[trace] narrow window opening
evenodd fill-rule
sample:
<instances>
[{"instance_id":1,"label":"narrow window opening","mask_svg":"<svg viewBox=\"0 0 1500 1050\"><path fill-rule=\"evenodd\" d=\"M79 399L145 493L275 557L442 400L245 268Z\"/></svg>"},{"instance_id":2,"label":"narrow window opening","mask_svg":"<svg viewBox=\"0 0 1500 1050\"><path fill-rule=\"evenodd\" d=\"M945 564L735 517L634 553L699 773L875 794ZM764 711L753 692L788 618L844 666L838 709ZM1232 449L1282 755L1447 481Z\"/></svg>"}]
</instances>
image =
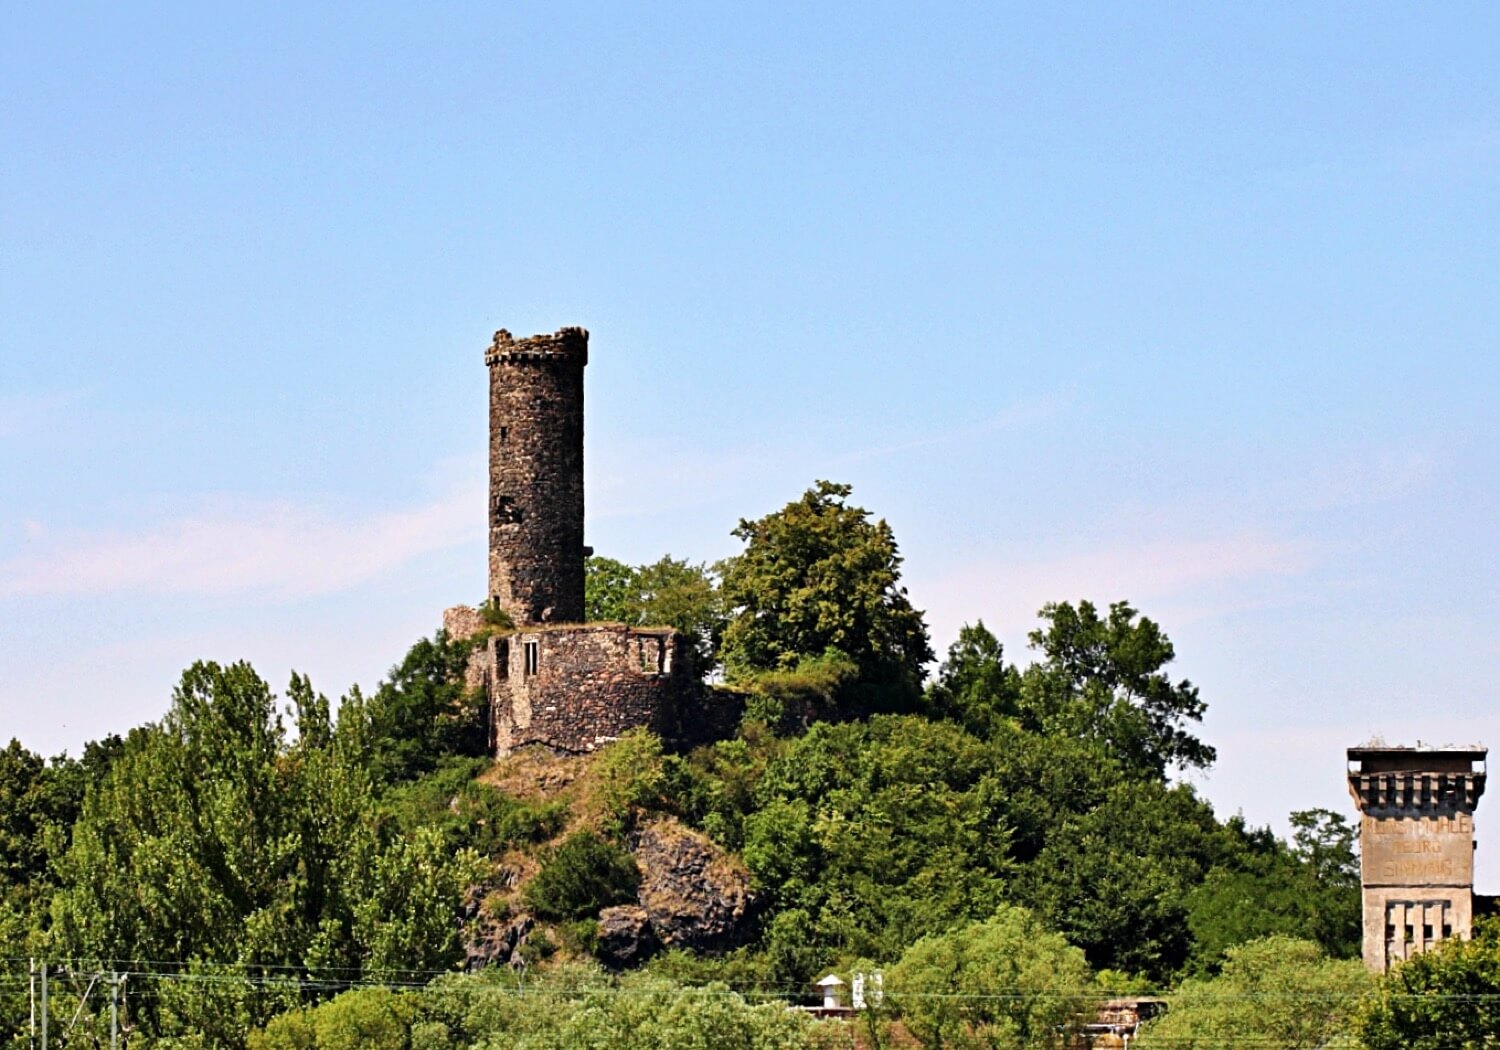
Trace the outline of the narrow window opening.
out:
<instances>
[{"instance_id":1,"label":"narrow window opening","mask_svg":"<svg viewBox=\"0 0 1500 1050\"><path fill-rule=\"evenodd\" d=\"M1395 925L1387 923L1386 927L1385 938L1388 942L1394 941L1395 937Z\"/></svg>"},{"instance_id":2,"label":"narrow window opening","mask_svg":"<svg viewBox=\"0 0 1500 1050\"><path fill-rule=\"evenodd\" d=\"M539 666L539 641L534 639L524 640L523 647L523 666L525 676L537 675Z\"/></svg>"},{"instance_id":3,"label":"narrow window opening","mask_svg":"<svg viewBox=\"0 0 1500 1050\"><path fill-rule=\"evenodd\" d=\"M660 639L647 637L642 637L637 640L637 653L639 670L648 674L659 674L662 670L662 648Z\"/></svg>"},{"instance_id":4,"label":"narrow window opening","mask_svg":"<svg viewBox=\"0 0 1500 1050\"><path fill-rule=\"evenodd\" d=\"M499 429L500 443L503 445L508 443L508 426L501 426Z\"/></svg>"},{"instance_id":5,"label":"narrow window opening","mask_svg":"<svg viewBox=\"0 0 1500 1050\"><path fill-rule=\"evenodd\" d=\"M1452 924L1444 923L1442 927L1442 935L1445 940L1452 937Z\"/></svg>"},{"instance_id":6,"label":"narrow window opening","mask_svg":"<svg viewBox=\"0 0 1500 1050\"><path fill-rule=\"evenodd\" d=\"M498 525L517 524L523 520L524 516L522 509L516 502L515 498L507 495L495 496L492 515L494 523Z\"/></svg>"},{"instance_id":7,"label":"narrow window opening","mask_svg":"<svg viewBox=\"0 0 1500 1050\"><path fill-rule=\"evenodd\" d=\"M1431 941L1433 937L1433 926L1430 924L1423 924L1423 941Z\"/></svg>"}]
</instances>

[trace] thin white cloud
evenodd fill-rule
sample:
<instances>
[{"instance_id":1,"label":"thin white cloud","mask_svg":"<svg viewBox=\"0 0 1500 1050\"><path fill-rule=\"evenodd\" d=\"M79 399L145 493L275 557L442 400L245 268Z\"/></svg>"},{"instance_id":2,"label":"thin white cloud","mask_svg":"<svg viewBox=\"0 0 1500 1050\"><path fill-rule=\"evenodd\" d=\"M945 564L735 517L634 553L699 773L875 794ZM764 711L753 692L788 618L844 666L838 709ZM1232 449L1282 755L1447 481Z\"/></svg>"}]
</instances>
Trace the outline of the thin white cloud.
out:
<instances>
[{"instance_id":1,"label":"thin white cloud","mask_svg":"<svg viewBox=\"0 0 1500 1050\"><path fill-rule=\"evenodd\" d=\"M973 439L986 434L1017 431L1048 423L1064 415L1078 400L1071 390L1060 390L1016 402L976 423L936 430L901 441L842 449L810 447L801 435L790 435L790 444L765 441L712 450L682 449L659 442L638 441L591 450L588 470L589 518L595 520L662 514L710 504L757 489L764 482L780 491L788 463L805 464L808 475L826 477L845 466Z\"/></svg>"},{"instance_id":2,"label":"thin white cloud","mask_svg":"<svg viewBox=\"0 0 1500 1050\"><path fill-rule=\"evenodd\" d=\"M1418 494L1429 487L1437 473L1439 464L1433 453L1414 448L1383 449L1366 457L1341 463L1323 473L1312 495L1312 504L1319 509L1335 508L1398 501Z\"/></svg>"},{"instance_id":3,"label":"thin white cloud","mask_svg":"<svg viewBox=\"0 0 1500 1050\"><path fill-rule=\"evenodd\" d=\"M32 394L0 396L0 440L43 427L53 421L57 414L86 399L92 393L88 388Z\"/></svg>"},{"instance_id":4,"label":"thin white cloud","mask_svg":"<svg viewBox=\"0 0 1500 1050\"><path fill-rule=\"evenodd\" d=\"M453 489L426 504L355 517L284 502L211 507L135 531L30 531L22 552L0 563L0 596L88 595L120 593L217 595L254 594L291 599L338 592L395 569L418 557L472 541L483 527L483 489L473 484Z\"/></svg>"},{"instance_id":5,"label":"thin white cloud","mask_svg":"<svg viewBox=\"0 0 1500 1050\"><path fill-rule=\"evenodd\" d=\"M1060 390L1015 403L986 419L974 424L940 430L901 442L869 447L837 455L831 462L835 465L882 458L903 452L974 439L986 434L1018 431L1056 420L1076 405L1077 397L1073 391Z\"/></svg>"},{"instance_id":6,"label":"thin white cloud","mask_svg":"<svg viewBox=\"0 0 1500 1050\"><path fill-rule=\"evenodd\" d=\"M952 638L961 624L981 617L993 628L1006 631L1032 626L1036 610L1049 601L1089 599L1104 602L1128 597L1134 603L1170 599L1201 609L1236 607L1236 599L1223 594L1268 579L1294 577L1310 568L1310 553L1304 544L1253 533L1193 538L1157 538L1129 544L1104 546L1048 558L1023 557L991 559L969 564L934 581L914 581L911 589L919 604L925 603L937 640Z\"/></svg>"}]
</instances>

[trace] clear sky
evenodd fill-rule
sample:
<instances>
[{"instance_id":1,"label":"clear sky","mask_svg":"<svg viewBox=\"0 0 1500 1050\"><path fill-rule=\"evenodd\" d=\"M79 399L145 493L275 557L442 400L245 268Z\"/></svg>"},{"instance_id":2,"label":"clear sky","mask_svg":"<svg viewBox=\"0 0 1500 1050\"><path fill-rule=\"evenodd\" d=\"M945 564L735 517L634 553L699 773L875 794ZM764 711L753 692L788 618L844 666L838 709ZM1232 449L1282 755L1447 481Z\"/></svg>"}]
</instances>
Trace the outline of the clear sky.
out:
<instances>
[{"instance_id":1,"label":"clear sky","mask_svg":"<svg viewBox=\"0 0 1500 1050\"><path fill-rule=\"evenodd\" d=\"M1199 786L1221 812L1284 828L1289 810L1321 805L1350 814L1341 749L1365 741L1500 744L1500 495L1500 249L1500 9L1492 4L578 4L7 4L0 8L0 734L51 754L162 715L181 669L197 658L248 659L277 685L295 668L330 695L371 684L452 605L484 592L485 347L497 327L522 335L577 323L592 329L588 427L589 542L623 561L730 555L734 522L776 509L818 478L844 481L897 531L911 593L944 649L963 622L983 618L1018 660L1044 600L1129 600L1163 625L1210 706L1202 731L1221 759ZM1500 890L1499 797L1478 810L1482 889Z\"/></svg>"}]
</instances>

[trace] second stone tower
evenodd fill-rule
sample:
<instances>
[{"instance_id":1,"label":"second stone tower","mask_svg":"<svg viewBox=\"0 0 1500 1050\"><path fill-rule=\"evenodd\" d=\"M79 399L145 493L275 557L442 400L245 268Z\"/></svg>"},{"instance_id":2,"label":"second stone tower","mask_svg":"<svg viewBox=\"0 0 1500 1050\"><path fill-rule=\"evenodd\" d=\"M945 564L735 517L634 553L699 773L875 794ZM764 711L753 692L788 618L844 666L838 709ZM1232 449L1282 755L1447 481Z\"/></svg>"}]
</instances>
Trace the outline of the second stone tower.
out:
<instances>
[{"instance_id":1,"label":"second stone tower","mask_svg":"<svg viewBox=\"0 0 1500 1050\"><path fill-rule=\"evenodd\" d=\"M584 577L585 573L583 452L584 402L583 372L588 358L588 331L570 326L554 333L516 340L505 329L496 333L485 357L489 372L490 426L489 461L489 599L518 625L549 622L576 623L584 621Z\"/></svg>"}]
</instances>

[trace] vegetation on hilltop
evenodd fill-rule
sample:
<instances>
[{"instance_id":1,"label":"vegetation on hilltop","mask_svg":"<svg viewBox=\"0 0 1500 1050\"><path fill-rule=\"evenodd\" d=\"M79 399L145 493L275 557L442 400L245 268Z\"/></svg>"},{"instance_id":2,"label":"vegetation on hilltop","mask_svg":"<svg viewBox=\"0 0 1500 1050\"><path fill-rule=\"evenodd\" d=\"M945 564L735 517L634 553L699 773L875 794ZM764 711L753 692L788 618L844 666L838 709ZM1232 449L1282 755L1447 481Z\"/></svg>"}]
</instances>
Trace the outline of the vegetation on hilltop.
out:
<instances>
[{"instance_id":1,"label":"vegetation on hilltop","mask_svg":"<svg viewBox=\"0 0 1500 1050\"><path fill-rule=\"evenodd\" d=\"M890 527L849 502L849 487L821 482L796 502L736 529L744 552L711 568L667 557L644 567L591 558L586 599L591 617L689 631L703 659L749 696L746 718L732 738L679 755L642 730L585 759L524 752L496 764L479 753L478 701L462 684L471 643L421 639L368 698L355 689L335 707L297 675L280 701L248 665L196 664L186 671L162 720L47 762L13 741L0 760L0 1043L25 1039L27 956L69 962L48 1003L55 1041L80 1044L105 1038L109 1009L88 974L130 969L127 1045L433 1050L477 1046L823 1046L832 1031L782 1009L823 972L884 969L889 998L865 1018L860 1045L1043 1047L1109 990L1179 987L1157 1045L1191 1045L1249 1021L1215 1004L1300 986L1325 990L1338 1009L1260 1011L1259 1018L1325 1041L1361 1028L1371 1047L1410 1045L1424 1020L1387 982L1374 1003L1355 956L1360 923L1353 826L1327 810L1295 814L1290 844L1235 817L1221 821L1177 772L1208 767L1215 752L1196 735L1207 705L1191 683L1170 675L1175 649L1164 630L1127 603L1057 602L1042 608L1029 664L1014 663L981 621L965 626L928 683L927 627L900 584L900 558ZM596 965L602 911L642 894L642 840L666 826L714 847L754 894L743 937L711 954L663 944L640 973L610 976ZM1412 988L1499 988L1492 934L1402 970ZM467 976L452 972L490 957L512 963Z\"/></svg>"}]
</instances>

